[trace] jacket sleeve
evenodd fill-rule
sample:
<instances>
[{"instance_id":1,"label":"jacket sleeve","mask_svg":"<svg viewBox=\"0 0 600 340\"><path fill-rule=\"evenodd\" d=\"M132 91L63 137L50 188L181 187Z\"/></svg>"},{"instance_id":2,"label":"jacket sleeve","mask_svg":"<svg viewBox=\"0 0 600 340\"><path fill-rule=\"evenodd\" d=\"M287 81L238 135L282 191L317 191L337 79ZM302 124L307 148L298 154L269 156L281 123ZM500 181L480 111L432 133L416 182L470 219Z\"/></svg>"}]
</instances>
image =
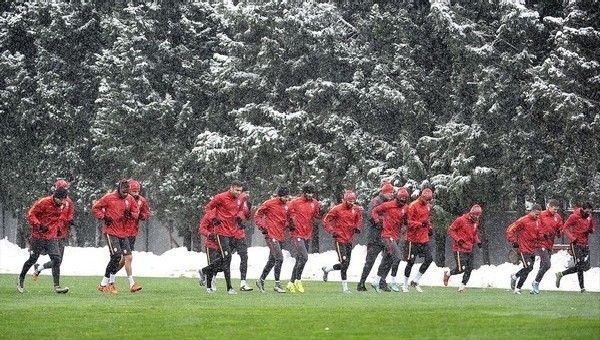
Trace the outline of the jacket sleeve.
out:
<instances>
[{"instance_id":1,"label":"jacket sleeve","mask_svg":"<svg viewBox=\"0 0 600 340\"><path fill-rule=\"evenodd\" d=\"M264 224L264 220L267 210L267 201L262 204L257 210L255 214L255 221L256 227L260 230L264 229L265 228Z\"/></svg>"},{"instance_id":2,"label":"jacket sleeve","mask_svg":"<svg viewBox=\"0 0 600 340\"><path fill-rule=\"evenodd\" d=\"M454 220L454 221L450 226L448 230L449 234L454 241L457 242L460 238L460 236L458 234L458 230L460 226L460 218L458 218Z\"/></svg>"},{"instance_id":3,"label":"jacket sleeve","mask_svg":"<svg viewBox=\"0 0 600 340\"><path fill-rule=\"evenodd\" d=\"M370 216L370 218L372 218L376 225L377 224L380 222L379 219L379 214L383 212L385 208L384 209L384 204L381 204L372 209Z\"/></svg>"},{"instance_id":4,"label":"jacket sleeve","mask_svg":"<svg viewBox=\"0 0 600 340\"><path fill-rule=\"evenodd\" d=\"M362 231L362 225L363 217L361 209L358 207L356 207L357 215L356 213L355 228L356 228Z\"/></svg>"},{"instance_id":5,"label":"jacket sleeve","mask_svg":"<svg viewBox=\"0 0 600 340\"><path fill-rule=\"evenodd\" d=\"M334 208L329 211L326 215L324 219L323 226L326 231L331 234L335 231L335 228L334 223L337 213L334 206Z\"/></svg>"},{"instance_id":6,"label":"jacket sleeve","mask_svg":"<svg viewBox=\"0 0 600 340\"><path fill-rule=\"evenodd\" d=\"M562 230L563 234L567 236L571 242L575 240L576 239L570 230L575 223L577 218L576 214L572 213L567 219L563 226Z\"/></svg>"},{"instance_id":7,"label":"jacket sleeve","mask_svg":"<svg viewBox=\"0 0 600 340\"><path fill-rule=\"evenodd\" d=\"M101 198L93 204L92 209L93 213L97 219L103 219L104 217L104 211L105 205L104 198Z\"/></svg>"},{"instance_id":8,"label":"jacket sleeve","mask_svg":"<svg viewBox=\"0 0 600 340\"><path fill-rule=\"evenodd\" d=\"M145 221L150 217L151 213L149 206L146 200L144 199L140 207L139 218L140 220Z\"/></svg>"},{"instance_id":9,"label":"jacket sleeve","mask_svg":"<svg viewBox=\"0 0 600 340\"><path fill-rule=\"evenodd\" d=\"M199 228L199 233L207 238L211 233L209 229L211 222L212 224L212 219L214 216L214 210L211 210L204 215L200 223Z\"/></svg>"},{"instance_id":10,"label":"jacket sleeve","mask_svg":"<svg viewBox=\"0 0 600 340\"><path fill-rule=\"evenodd\" d=\"M36 227L37 227L41 224L38 218L37 219L37 214L39 210L40 200L39 200L34 203L34 204L29 210L27 214L27 219L30 225Z\"/></svg>"},{"instance_id":11,"label":"jacket sleeve","mask_svg":"<svg viewBox=\"0 0 600 340\"><path fill-rule=\"evenodd\" d=\"M517 242L516 235L519 229L519 220L517 220L517 221L513 223L507 228L506 233L507 240L512 243Z\"/></svg>"}]
</instances>

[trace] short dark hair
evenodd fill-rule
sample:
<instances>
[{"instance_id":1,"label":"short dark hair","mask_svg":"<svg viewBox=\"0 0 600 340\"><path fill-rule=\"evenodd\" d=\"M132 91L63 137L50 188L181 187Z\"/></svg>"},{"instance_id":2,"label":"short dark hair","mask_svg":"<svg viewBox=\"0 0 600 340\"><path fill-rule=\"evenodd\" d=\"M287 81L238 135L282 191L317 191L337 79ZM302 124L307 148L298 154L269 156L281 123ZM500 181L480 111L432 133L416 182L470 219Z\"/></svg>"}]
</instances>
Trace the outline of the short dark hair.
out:
<instances>
[{"instance_id":1,"label":"short dark hair","mask_svg":"<svg viewBox=\"0 0 600 340\"><path fill-rule=\"evenodd\" d=\"M583 203L581 208L584 209L593 209L593 205L592 202L586 202L584 203Z\"/></svg>"},{"instance_id":2,"label":"short dark hair","mask_svg":"<svg viewBox=\"0 0 600 340\"><path fill-rule=\"evenodd\" d=\"M231 187L243 187L243 185L241 181L237 180L233 180L231 183Z\"/></svg>"},{"instance_id":3,"label":"short dark hair","mask_svg":"<svg viewBox=\"0 0 600 340\"><path fill-rule=\"evenodd\" d=\"M542 210L541 206L538 204L533 204L531 208L532 212L534 210L538 210L538 211Z\"/></svg>"},{"instance_id":4,"label":"short dark hair","mask_svg":"<svg viewBox=\"0 0 600 340\"><path fill-rule=\"evenodd\" d=\"M559 203L558 200L554 199L550 199L547 204L548 207L559 207Z\"/></svg>"}]
</instances>

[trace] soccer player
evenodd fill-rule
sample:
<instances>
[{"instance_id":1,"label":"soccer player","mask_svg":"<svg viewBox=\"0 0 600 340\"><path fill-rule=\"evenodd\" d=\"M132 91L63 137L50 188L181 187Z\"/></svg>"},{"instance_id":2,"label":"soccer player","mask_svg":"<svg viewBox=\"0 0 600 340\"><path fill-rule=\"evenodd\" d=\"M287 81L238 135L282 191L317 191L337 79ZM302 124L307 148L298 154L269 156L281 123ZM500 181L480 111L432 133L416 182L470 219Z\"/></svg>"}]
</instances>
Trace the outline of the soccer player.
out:
<instances>
[{"instance_id":1,"label":"soccer player","mask_svg":"<svg viewBox=\"0 0 600 340\"><path fill-rule=\"evenodd\" d=\"M374 223L373 219L370 217L374 208L382 204L382 203L390 201L393 197L394 187L388 182L384 182L378 195L371 200L368 207L367 216L369 216L369 227L367 231L367 251L366 258L359 283L357 285L357 291L367 291L365 284L367 278L375 262L378 255L384 251L385 247L381 238L381 233L383 226L382 222L383 218L380 218L380 223ZM383 276L380 281L380 288L383 290L390 291ZM380 267L388 267L383 258Z\"/></svg>"},{"instance_id":2,"label":"soccer player","mask_svg":"<svg viewBox=\"0 0 600 340\"><path fill-rule=\"evenodd\" d=\"M256 282L256 284L262 294L265 292L264 284L267 276L273 268L275 281L274 291L278 293L285 293L286 291L281 286L280 277L283 261L282 245L285 240L285 229L289 224L291 217L287 203L289 200L289 187L280 187L277 192L277 196L266 201L259 207L255 214L255 222L258 229L265 235L265 239L270 251L269 257L260 277Z\"/></svg>"},{"instance_id":3,"label":"soccer player","mask_svg":"<svg viewBox=\"0 0 600 340\"><path fill-rule=\"evenodd\" d=\"M136 201L139 208L139 214L137 219L130 219L126 225L128 242L132 253L122 256L117 271L124 267L127 275L130 287L130 292L135 293L143 288L134 281L132 274L132 254L137 236L139 232L139 227L140 221L146 221L149 217L151 213L149 206L146 199L140 195L141 187L140 183L132 179L130 182L130 194Z\"/></svg>"},{"instance_id":4,"label":"soccer player","mask_svg":"<svg viewBox=\"0 0 600 340\"><path fill-rule=\"evenodd\" d=\"M61 259L57 236L58 230L64 222L61 218L63 216L64 202L68 195L68 191L63 188L57 188L53 194L42 198L35 202L28 212L27 219L32 228L30 244L30 256L23 266L20 274L17 278L17 290L20 294L24 292L24 280L26 275L30 268L34 265L41 254L45 253L49 255L51 260L51 265L55 292L64 294L70 291L68 287L60 287L60 265Z\"/></svg>"},{"instance_id":5,"label":"soccer player","mask_svg":"<svg viewBox=\"0 0 600 340\"><path fill-rule=\"evenodd\" d=\"M408 292L408 282L411 271L417 256L423 257L424 260L420 267L418 272L410 284L419 293L423 292L419 284L419 280L431 264L433 259L429 242L429 238L433 233L433 227L430 218L431 202L433 198L433 193L430 188L424 189L419 198L412 202L409 206L405 249L405 257L407 261L404 276L404 281L402 289L403 292Z\"/></svg>"},{"instance_id":6,"label":"soccer player","mask_svg":"<svg viewBox=\"0 0 600 340\"><path fill-rule=\"evenodd\" d=\"M507 239L518 252L519 259L523 266L517 273L511 275L511 288L514 294L521 294L520 291L527 277L532 270L535 260L535 254L536 244L538 240L538 230L539 222L538 218L541 212L541 206L535 203L528 214L520 218L509 226L506 232Z\"/></svg>"},{"instance_id":7,"label":"soccer player","mask_svg":"<svg viewBox=\"0 0 600 340\"><path fill-rule=\"evenodd\" d=\"M139 208L137 203L133 197L129 195L130 189L130 181L122 178L119 182L115 191L105 195L92 205L92 210L96 218L102 221L104 226L103 233L106 238L108 247L110 254L110 259L106 267L105 274L98 287L99 292L106 292L114 294L118 292L115 282L115 278L118 268L122 256L131 254L131 250L128 239L127 224L131 221L139 218Z\"/></svg>"},{"instance_id":8,"label":"soccer player","mask_svg":"<svg viewBox=\"0 0 600 340\"><path fill-rule=\"evenodd\" d=\"M377 276L372 284L377 293L381 293L380 283L381 279L386 276L390 268L392 268L392 277L390 286L393 291L397 292L399 291L396 278L398 267L402 256L398 244L401 232L401 227L405 224L407 211L407 201L409 194L405 188L401 188L398 192L395 200L381 204L372 211L371 216L376 225L380 223L380 214L383 214L383 228L380 236L381 240L385 247L383 257L378 271Z\"/></svg>"},{"instance_id":9,"label":"soccer player","mask_svg":"<svg viewBox=\"0 0 600 340\"><path fill-rule=\"evenodd\" d=\"M292 200L289 204L293 224L290 235L296 255L296 262L293 269L291 278L286 288L290 292L298 292L303 293L304 289L301 279L302 273L305 265L308 260L308 242L312 237L314 220L322 218L320 207L320 202L313 197L316 190L314 184L310 183L306 183L302 188L302 195Z\"/></svg>"},{"instance_id":10,"label":"soccer player","mask_svg":"<svg viewBox=\"0 0 600 340\"><path fill-rule=\"evenodd\" d=\"M200 270L199 271L199 285L202 286L206 285L208 293L216 293L216 288L213 283L213 279L219 271L222 271L222 267L223 259L220 253L220 248L217 242L217 236L214 231L214 227L213 220L215 216L215 211L214 210L206 212L201 221L199 228L199 233L205 237L205 247L208 265Z\"/></svg>"},{"instance_id":11,"label":"soccer player","mask_svg":"<svg viewBox=\"0 0 600 340\"><path fill-rule=\"evenodd\" d=\"M68 196L64 199L63 204L62 213L60 218L61 222L58 229L57 235L60 257L60 261L58 265L60 266L64 257L64 252L65 248L68 244L68 237L69 227L74 225L74 207L72 199ZM41 266L36 263L34 266L33 280L37 281L40 273L45 269L52 268L52 260L45 263ZM63 179L58 179L54 184L52 192L55 192L57 188L62 188L68 191L70 185Z\"/></svg>"},{"instance_id":12,"label":"soccer player","mask_svg":"<svg viewBox=\"0 0 600 340\"><path fill-rule=\"evenodd\" d=\"M544 275L551 266L551 256L555 238L559 236L563 225L562 217L557 213L559 209L559 204L557 200L552 199L548 201L547 209L541 212L539 217L538 234L539 236L537 248L540 258L540 263L538 272L532 284L531 294L539 294L539 285Z\"/></svg>"},{"instance_id":13,"label":"soccer player","mask_svg":"<svg viewBox=\"0 0 600 340\"><path fill-rule=\"evenodd\" d=\"M456 263L456 267L450 271L444 271L443 283L447 287L450 276L463 273L463 277L458 289L458 293L463 293L473 268L473 245L481 246L481 242L478 235L479 221L482 214L482 209L478 204L472 206L469 212L457 218L450 226L448 231L453 241L453 250Z\"/></svg>"},{"instance_id":14,"label":"soccer player","mask_svg":"<svg viewBox=\"0 0 600 340\"><path fill-rule=\"evenodd\" d=\"M575 260L575 266L564 271L556 273L556 287L560 289L560 282L562 277L573 273L577 273L580 288L582 293L586 291L584 284L584 272L590 269L590 252L588 242L588 235L595 232L595 226L592 213L593 207L592 202L587 202L581 207L574 210L574 212L567 218L562 231L570 240L571 251Z\"/></svg>"},{"instance_id":15,"label":"soccer player","mask_svg":"<svg viewBox=\"0 0 600 340\"><path fill-rule=\"evenodd\" d=\"M240 257L240 291L245 292L254 290L253 288L247 285L246 280L248 261L248 252L247 250L248 246L246 242L246 225L249 224L252 217L251 204L249 200L250 191L247 183L243 183L242 188L242 193L240 196L241 204L241 208L236 219L236 221L238 228L232 240L232 252L236 252Z\"/></svg>"},{"instance_id":16,"label":"soccer player","mask_svg":"<svg viewBox=\"0 0 600 340\"><path fill-rule=\"evenodd\" d=\"M238 230L239 213L242 208L242 201L239 196L241 195L243 188L243 184L238 180L234 180L228 190L219 194L215 195L213 199L205 206L205 213L215 210L215 216L212 220L216 237L216 241L219 247L219 252L222 259L222 267L225 277L228 294L238 294L233 288L231 282L231 274L230 270L231 260L231 251L233 240Z\"/></svg>"},{"instance_id":17,"label":"soccer player","mask_svg":"<svg viewBox=\"0 0 600 340\"><path fill-rule=\"evenodd\" d=\"M326 266L322 267L324 281L328 281L328 273L334 270L340 270L341 274L343 293L351 293L347 284L347 270L351 261L352 243L355 235L361 232L363 218L359 206L356 205L356 195L348 189L344 194L342 203L332 208L327 214L324 219L324 228L335 240L335 248L337 252L339 262L332 266Z\"/></svg>"}]
</instances>

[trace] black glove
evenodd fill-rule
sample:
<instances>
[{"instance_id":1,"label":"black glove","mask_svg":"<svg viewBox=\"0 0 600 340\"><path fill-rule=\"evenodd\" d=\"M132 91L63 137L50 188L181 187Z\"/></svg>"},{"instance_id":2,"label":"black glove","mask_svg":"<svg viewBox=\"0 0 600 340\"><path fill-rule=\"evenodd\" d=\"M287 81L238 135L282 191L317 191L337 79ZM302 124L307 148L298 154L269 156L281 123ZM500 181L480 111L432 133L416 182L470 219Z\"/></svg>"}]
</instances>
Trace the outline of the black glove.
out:
<instances>
[{"instance_id":1,"label":"black glove","mask_svg":"<svg viewBox=\"0 0 600 340\"><path fill-rule=\"evenodd\" d=\"M105 215L103 219L104 223L107 225L111 225L113 222L112 218L108 216Z\"/></svg>"},{"instance_id":2,"label":"black glove","mask_svg":"<svg viewBox=\"0 0 600 340\"><path fill-rule=\"evenodd\" d=\"M246 204L249 211L253 210L252 209L252 203L250 201L246 201Z\"/></svg>"},{"instance_id":3,"label":"black glove","mask_svg":"<svg viewBox=\"0 0 600 340\"><path fill-rule=\"evenodd\" d=\"M354 231L355 234L360 234L361 232L361 230L359 228L355 228Z\"/></svg>"},{"instance_id":4,"label":"black glove","mask_svg":"<svg viewBox=\"0 0 600 340\"><path fill-rule=\"evenodd\" d=\"M512 247L516 249L517 248L519 248L519 244L517 242L513 242L512 245Z\"/></svg>"},{"instance_id":5,"label":"black glove","mask_svg":"<svg viewBox=\"0 0 600 340\"><path fill-rule=\"evenodd\" d=\"M422 227L426 227L429 226L429 221L424 221L421 223Z\"/></svg>"},{"instance_id":6,"label":"black glove","mask_svg":"<svg viewBox=\"0 0 600 340\"><path fill-rule=\"evenodd\" d=\"M236 215L235 220L238 225L241 224L242 224L243 220L241 217L237 216Z\"/></svg>"},{"instance_id":7,"label":"black glove","mask_svg":"<svg viewBox=\"0 0 600 340\"><path fill-rule=\"evenodd\" d=\"M460 238L457 242L458 247L459 246L463 246L465 243L465 241L461 239Z\"/></svg>"},{"instance_id":8,"label":"black glove","mask_svg":"<svg viewBox=\"0 0 600 340\"><path fill-rule=\"evenodd\" d=\"M132 218L132 214L130 210L129 209L125 209L124 212L124 214L125 218L130 219Z\"/></svg>"},{"instance_id":9,"label":"black glove","mask_svg":"<svg viewBox=\"0 0 600 340\"><path fill-rule=\"evenodd\" d=\"M210 235L209 233L208 239L213 240L211 241L216 241L217 239L217 238L216 234L212 233Z\"/></svg>"},{"instance_id":10,"label":"black glove","mask_svg":"<svg viewBox=\"0 0 600 340\"><path fill-rule=\"evenodd\" d=\"M380 221L380 223L375 224L375 228L378 230L382 230L383 229L383 225Z\"/></svg>"},{"instance_id":11,"label":"black glove","mask_svg":"<svg viewBox=\"0 0 600 340\"><path fill-rule=\"evenodd\" d=\"M577 238L576 240L575 238L572 242L573 245L576 245L578 242Z\"/></svg>"},{"instance_id":12,"label":"black glove","mask_svg":"<svg viewBox=\"0 0 600 340\"><path fill-rule=\"evenodd\" d=\"M218 217L214 217L211 221L213 225L217 225L221 224L221 220Z\"/></svg>"},{"instance_id":13,"label":"black glove","mask_svg":"<svg viewBox=\"0 0 600 340\"><path fill-rule=\"evenodd\" d=\"M337 238L339 235L335 232L334 232L330 235L334 238Z\"/></svg>"},{"instance_id":14,"label":"black glove","mask_svg":"<svg viewBox=\"0 0 600 340\"><path fill-rule=\"evenodd\" d=\"M40 225L39 226L39 233L45 233L49 231L49 228L46 226L42 224Z\"/></svg>"},{"instance_id":15,"label":"black glove","mask_svg":"<svg viewBox=\"0 0 600 340\"><path fill-rule=\"evenodd\" d=\"M239 227L237 228L242 230L246 229L246 226L242 223L241 222L236 225Z\"/></svg>"},{"instance_id":16,"label":"black glove","mask_svg":"<svg viewBox=\"0 0 600 340\"><path fill-rule=\"evenodd\" d=\"M428 232L428 236L432 236L433 234L433 229L429 229Z\"/></svg>"},{"instance_id":17,"label":"black glove","mask_svg":"<svg viewBox=\"0 0 600 340\"><path fill-rule=\"evenodd\" d=\"M482 243L480 241L478 244L477 242L477 247L480 248L482 247Z\"/></svg>"},{"instance_id":18,"label":"black glove","mask_svg":"<svg viewBox=\"0 0 600 340\"><path fill-rule=\"evenodd\" d=\"M262 234L267 235L268 234L268 230L265 228L263 229L261 229Z\"/></svg>"}]
</instances>

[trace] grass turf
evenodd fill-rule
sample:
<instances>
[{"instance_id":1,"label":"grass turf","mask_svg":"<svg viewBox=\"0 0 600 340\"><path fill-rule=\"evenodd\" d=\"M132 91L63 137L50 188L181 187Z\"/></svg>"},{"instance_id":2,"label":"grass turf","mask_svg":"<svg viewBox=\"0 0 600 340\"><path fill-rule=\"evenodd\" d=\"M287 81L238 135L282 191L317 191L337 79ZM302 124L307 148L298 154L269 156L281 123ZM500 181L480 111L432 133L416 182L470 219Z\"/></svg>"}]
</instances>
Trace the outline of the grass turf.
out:
<instances>
[{"instance_id":1,"label":"grass turf","mask_svg":"<svg viewBox=\"0 0 600 340\"><path fill-rule=\"evenodd\" d=\"M30 275L26 278L24 295L16 291L16 275L0 275L0 338L170 338L174 337L195 338L397 338L420 338L503 339L507 338L586 339L600 339L600 293L545 291L538 295L530 295L525 289L523 295L515 296L509 290L468 288L464 294L458 294L453 287L423 287L425 293L387 293L377 294L373 291L342 294L340 282L303 281L307 293L301 294L278 294L272 291L273 281L267 281L267 292L262 294L257 291L227 295L224 289L224 281L219 280L217 294L207 294L204 287L199 287L195 278L137 278L144 289L134 295L128 292L125 278L119 278L117 282L122 291L115 295L102 294L96 290L99 277L62 277L61 284L72 289L67 295L53 293L51 275L42 275L38 282L33 282ZM354 291L357 284L349 283ZM240 282L234 279L234 288Z\"/></svg>"}]
</instances>

